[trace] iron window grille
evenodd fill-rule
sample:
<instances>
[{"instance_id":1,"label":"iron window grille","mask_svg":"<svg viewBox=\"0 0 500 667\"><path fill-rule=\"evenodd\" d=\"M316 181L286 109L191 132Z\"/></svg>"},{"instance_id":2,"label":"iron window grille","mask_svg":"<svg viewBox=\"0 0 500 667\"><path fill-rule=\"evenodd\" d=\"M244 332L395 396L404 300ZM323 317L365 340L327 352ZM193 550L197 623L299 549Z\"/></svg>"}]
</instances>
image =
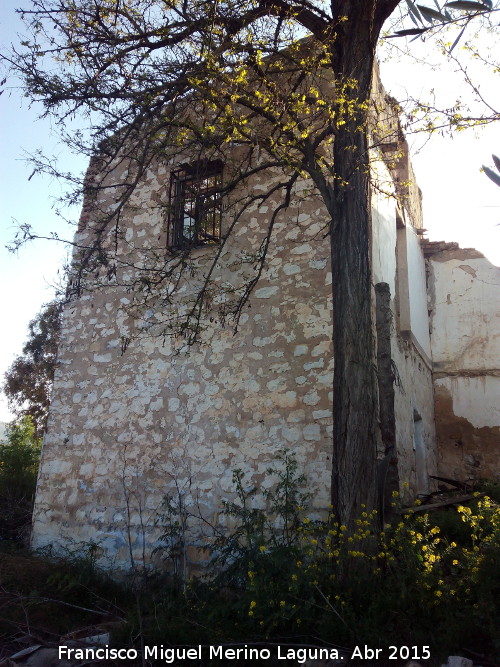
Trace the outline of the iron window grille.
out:
<instances>
[{"instance_id":1,"label":"iron window grille","mask_svg":"<svg viewBox=\"0 0 500 667\"><path fill-rule=\"evenodd\" d=\"M219 161L202 160L192 164L185 164L180 168L171 173L169 203L168 238L168 247L173 250L185 248L217 244L221 238L222 199L221 194L223 163Z\"/></svg>"}]
</instances>

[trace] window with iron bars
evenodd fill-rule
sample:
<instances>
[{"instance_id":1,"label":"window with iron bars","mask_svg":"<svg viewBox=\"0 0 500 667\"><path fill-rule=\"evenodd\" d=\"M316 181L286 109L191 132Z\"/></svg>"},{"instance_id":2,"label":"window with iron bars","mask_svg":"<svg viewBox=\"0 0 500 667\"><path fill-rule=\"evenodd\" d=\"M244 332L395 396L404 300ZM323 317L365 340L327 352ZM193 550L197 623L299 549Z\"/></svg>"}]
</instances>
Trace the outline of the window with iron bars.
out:
<instances>
[{"instance_id":1,"label":"window with iron bars","mask_svg":"<svg viewBox=\"0 0 500 667\"><path fill-rule=\"evenodd\" d=\"M223 163L219 161L202 160L192 164L185 164L171 174L169 204L168 237L168 247L173 250L185 248L217 244L221 237L222 199L221 194Z\"/></svg>"}]
</instances>

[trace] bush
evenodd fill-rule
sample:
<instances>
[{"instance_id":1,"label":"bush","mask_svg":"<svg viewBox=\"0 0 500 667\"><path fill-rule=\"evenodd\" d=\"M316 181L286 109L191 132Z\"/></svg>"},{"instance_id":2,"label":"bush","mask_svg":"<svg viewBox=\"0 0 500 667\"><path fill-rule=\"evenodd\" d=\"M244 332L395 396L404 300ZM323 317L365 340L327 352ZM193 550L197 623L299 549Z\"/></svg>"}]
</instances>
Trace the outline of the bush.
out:
<instances>
[{"instance_id":1,"label":"bush","mask_svg":"<svg viewBox=\"0 0 500 667\"><path fill-rule=\"evenodd\" d=\"M499 659L500 635L496 622L500 613L500 508L492 499L478 497L467 506L459 506L437 516L421 513L407 514L398 522L387 525L380 531L377 513L363 511L352 531L337 523L332 514L321 520L308 518L305 508L306 498L301 490L306 484L304 477L297 474L297 462L288 452L282 452L277 465L268 471L275 479L274 491L260 493L246 481L241 469L234 472L237 501L225 503L222 513L230 517L232 528L227 534L218 536L214 545L214 567L223 569L209 581L193 583L185 589L184 604L193 643L207 641L293 641L297 643L333 643L349 647L355 645L389 646L394 645L429 646L434 662L467 650ZM168 620L172 597L170 593L162 606L165 632L172 626Z\"/></svg>"},{"instance_id":2,"label":"bush","mask_svg":"<svg viewBox=\"0 0 500 667\"><path fill-rule=\"evenodd\" d=\"M386 661L388 646L409 647L429 648L431 659L420 663L439 666L448 655L481 655L481 664L496 664L500 658L500 634L497 621L500 614L500 506L487 496L438 514L409 513L380 531L378 513L362 511L353 530L337 523L331 513L321 520L307 516L307 484L292 454L284 451L269 472L274 482L273 491L260 493L248 483L241 469L234 473L236 499L221 508L231 527L224 532L218 524L213 546L213 562L206 578L188 581L165 574L138 571L120 586L106 581L96 566L99 545L88 544L84 555L65 563L40 561L47 573L30 580L31 568L9 585L5 570L16 562L0 556L0 583L5 588L23 590L35 599L30 607L31 623L43 617L44 606L64 599L85 607L103 608L109 615L122 619L115 629L114 646L140 648L144 645L255 644L275 643L321 645L384 647L384 656L377 664L394 664ZM184 540L182 511L172 500L165 506L164 554L170 564ZM69 612L65 624L77 623L76 610L66 604ZM25 602L19 603L18 615L25 609Z\"/></svg>"},{"instance_id":3,"label":"bush","mask_svg":"<svg viewBox=\"0 0 500 667\"><path fill-rule=\"evenodd\" d=\"M40 457L41 441L35 437L35 430L31 417L26 417L8 427L7 442L0 444L0 540L24 541L27 537L31 524L31 520L39 461Z\"/></svg>"}]
</instances>

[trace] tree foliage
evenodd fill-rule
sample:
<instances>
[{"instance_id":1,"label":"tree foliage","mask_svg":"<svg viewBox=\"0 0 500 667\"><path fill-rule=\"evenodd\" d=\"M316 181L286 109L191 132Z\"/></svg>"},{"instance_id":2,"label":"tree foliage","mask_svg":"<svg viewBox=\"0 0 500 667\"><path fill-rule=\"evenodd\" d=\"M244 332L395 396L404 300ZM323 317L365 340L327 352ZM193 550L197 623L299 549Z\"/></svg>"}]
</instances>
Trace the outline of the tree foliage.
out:
<instances>
[{"instance_id":1,"label":"tree foliage","mask_svg":"<svg viewBox=\"0 0 500 667\"><path fill-rule=\"evenodd\" d=\"M91 235L80 235L71 283L77 295L97 281L129 278L128 289L145 297L161 294L167 305L180 272L193 270L188 251L165 255L161 248L151 250L142 258L119 257L114 240L121 238L123 213L150 164L179 151L213 160L231 145L244 146L244 159L232 170L222 188L226 195L255 173L281 169L281 179L258 198L262 202L275 193L281 193L282 203L274 213L257 254L248 261L255 273L244 285L232 289L236 299L223 315L237 317L263 270L277 215L289 206L298 177L308 178L326 208L331 249L335 372L334 377L334 427L332 499L341 521L348 524L364 504L372 508L376 504L377 450L380 439L372 316L370 254L370 151L374 139L369 128L370 92L376 47L384 24L401 5L403 22L408 15L418 28L408 31L402 22L400 36L442 30L447 23L465 24L491 11L490 2L451 2L435 10L393 0L334 0L330 5L316 0L245 0L239 3L161 0L32 0L31 9L21 11L31 34L6 57L15 72L23 78L27 95L43 102L46 114L57 119L62 128L77 113L89 119L90 142L79 132L66 136L68 145L95 158L93 176L81 186L95 212ZM213 291L210 281L225 244L241 213L256 202L256 198L243 200L224 236L197 296L185 318L183 329L192 344L199 333L203 310ZM110 189L109 177L118 163L127 166L127 178L113 185L114 205L99 210L99 191ZM35 168L53 168L40 161ZM31 237L31 229L24 228L24 237Z\"/></svg>"},{"instance_id":2,"label":"tree foliage","mask_svg":"<svg viewBox=\"0 0 500 667\"><path fill-rule=\"evenodd\" d=\"M483 165L483 169L485 174L498 186L500 186L500 159L496 155L492 155L492 158L497 171L495 171L490 168Z\"/></svg>"},{"instance_id":3,"label":"tree foliage","mask_svg":"<svg viewBox=\"0 0 500 667\"><path fill-rule=\"evenodd\" d=\"M60 335L62 304L57 300L46 304L34 319L29 323L28 332L28 338L22 349L22 355L18 356L5 374L3 390L9 401L10 406L18 417L31 417L38 438L45 430L56 362L57 349Z\"/></svg>"}]
</instances>

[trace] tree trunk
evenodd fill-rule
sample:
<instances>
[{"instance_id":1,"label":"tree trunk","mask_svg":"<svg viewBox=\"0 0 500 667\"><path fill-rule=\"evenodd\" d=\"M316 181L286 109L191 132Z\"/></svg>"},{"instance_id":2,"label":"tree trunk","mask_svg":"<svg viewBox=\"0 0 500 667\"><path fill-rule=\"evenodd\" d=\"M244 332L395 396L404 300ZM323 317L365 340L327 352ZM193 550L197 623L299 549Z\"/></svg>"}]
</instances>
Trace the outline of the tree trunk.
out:
<instances>
[{"instance_id":1,"label":"tree trunk","mask_svg":"<svg viewBox=\"0 0 500 667\"><path fill-rule=\"evenodd\" d=\"M339 16L347 16L347 21L338 21L337 35L332 43L332 65L336 80L337 98L337 119L346 122L339 124L334 143L334 160L335 176L330 211L332 217L331 240L334 347L334 380L332 482L332 502L337 520L350 526L365 504L368 511L377 506L377 440L379 436L379 420L371 287L371 206L368 143L367 110L358 105L369 100L376 42L383 22L397 4L396 0L361 2L357 0L345 0L339 10ZM355 112L342 117L342 98L354 101Z\"/></svg>"},{"instance_id":2,"label":"tree trunk","mask_svg":"<svg viewBox=\"0 0 500 667\"><path fill-rule=\"evenodd\" d=\"M376 505L376 469L378 406L371 304L370 229L371 222L370 209L369 179L365 168L356 168L353 174L349 173L354 153L359 157L366 149L366 138L363 132L342 132L335 140L334 157L337 177L348 181L348 185L335 187L331 248L334 346L334 377L332 483L332 504L340 522L348 525L361 510L362 503L372 510Z\"/></svg>"}]
</instances>

